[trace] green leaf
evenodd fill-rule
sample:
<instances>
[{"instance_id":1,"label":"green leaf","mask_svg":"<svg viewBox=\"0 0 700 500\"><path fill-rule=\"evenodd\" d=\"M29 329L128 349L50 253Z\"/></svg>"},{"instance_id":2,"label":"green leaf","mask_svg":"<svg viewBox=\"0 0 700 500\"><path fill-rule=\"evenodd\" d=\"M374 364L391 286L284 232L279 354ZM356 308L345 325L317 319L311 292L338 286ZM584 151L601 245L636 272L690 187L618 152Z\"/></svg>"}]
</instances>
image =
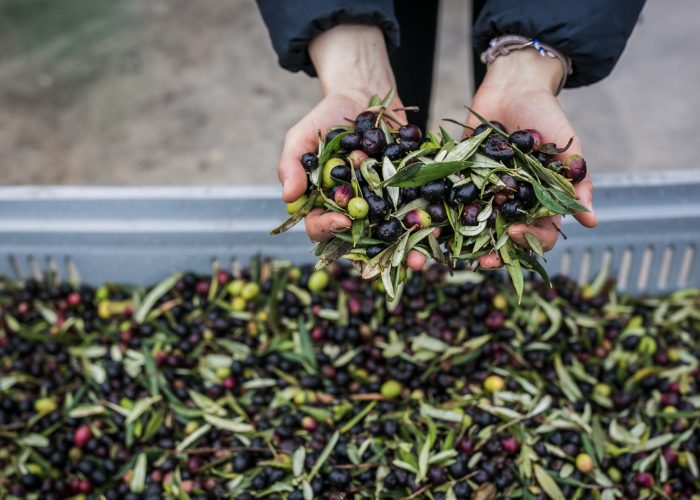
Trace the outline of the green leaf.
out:
<instances>
[{"instance_id":1,"label":"green leaf","mask_svg":"<svg viewBox=\"0 0 700 500\"><path fill-rule=\"evenodd\" d=\"M570 212L567 208L563 206L546 190L540 185L536 181L532 184L536 196L538 200L542 205L542 206L555 213L565 215L570 214Z\"/></svg>"},{"instance_id":2,"label":"green leaf","mask_svg":"<svg viewBox=\"0 0 700 500\"><path fill-rule=\"evenodd\" d=\"M332 436L320 454L317 460L309 474L307 480L311 481L313 478L320 470L334 449L340 437L340 434L337 430Z\"/></svg>"},{"instance_id":3,"label":"green leaf","mask_svg":"<svg viewBox=\"0 0 700 500\"><path fill-rule=\"evenodd\" d=\"M157 301L170 291L174 285L180 280L180 274L175 274L162 281L157 285L148 293L136 312L134 319L136 323L142 323L145 321L146 317Z\"/></svg>"},{"instance_id":4,"label":"green leaf","mask_svg":"<svg viewBox=\"0 0 700 500\"><path fill-rule=\"evenodd\" d=\"M563 364L560 354L554 354L554 365L560 384L562 390L566 396L570 401L575 402L583 398L583 395L575 382L568 372Z\"/></svg>"},{"instance_id":5,"label":"green leaf","mask_svg":"<svg viewBox=\"0 0 700 500\"><path fill-rule=\"evenodd\" d=\"M303 322L299 322L298 327L299 350L300 350L313 373L314 373L318 370L316 356L313 344L309 333Z\"/></svg>"},{"instance_id":6,"label":"green leaf","mask_svg":"<svg viewBox=\"0 0 700 500\"><path fill-rule=\"evenodd\" d=\"M464 161L470 159L471 157L476 151L485 138L492 132L488 129L478 135L474 136L459 143L446 155L445 160L446 162L457 161Z\"/></svg>"},{"instance_id":7,"label":"green leaf","mask_svg":"<svg viewBox=\"0 0 700 500\"><path fill-rule=\"evenodd\" d=\"M557 484L547 471L538 464L534 464L534 470L535 476L541 488L552 500L566 500L566 498Z\"/></svg>"},{"instance_id":8,"label":"green leaf","mask_svg":"<svg viewBox=\"0 0 700 500\"><path fill-rule=\"evenodd\" d=\"M182 441L177 445L176 450L181 451L186 450L190 445L194 444L197 440L205 435L211 428L211 424L204 424L191 433Z\"/></svg>"},{"instance_id":9,"label":"green leaf","mask_svg":"<svg viewBox=\"0 0 700 500\"><path fill-rule=\"evenodd\" d=\"M388 157L384 157L382 168L382 175L383 179L389 179L398 172L396 168ZM399 187L387 187L387 192L395 208L398 207L399 193Z\"/></svg>"},{"instance_id":10,"label":"green leaf","mask_svg":"<svg viewBox=\"0 0 700 500\"><path fill-rule=\"evenodd\" d=\"M425 164L414 163L399 171L393 176L382 183L383 186L409 187L419 187L431 181L444 178L448 176L459 172L470 166L472 162L464 161L445 161Z\"/></svg>"},{"instance_id":11,"label":"green leaf","mask_svg":"<svg viewBox=\"0 0 700 500\"><path fill-rule=\"evenodd\" d=\"M229 431L238 434L243 434L253 432L255 430L254 426L239 421L217 417L206 413L203 418L212 425L220 429Z\"/></svg>"},{"instance_id":12,"label":"green leaf","mask_svg":"<svg viewBox=\"0 0 700 500\"><path fill-rule=\"evenodd\" d=\"M340 429L340 433L343 434L349 431L363 419L366 415L370 413L372 409L377 405L377 401L371 401L367 406L356 415Z\"/></svg>"},{"instance_id":13,"label":"green leaf","mask_svg":"<svg viewBox=\"0 0 700 500\"><path fill-rule=\"evenodd\" d=\"M528 268L533 270L538 273L547 284L551 287L551 281L547 271L537 259L531 255L524 249L520 247L515 247L517 256L521 261L525 263Z\"/></svg>"},{"instance_id":14,"label":"green leaf","mask_svg":"<svg viewBox=\"0 0 700 500\"><path fill-rule=\"evenodd\" d=\"M392 255L391 264L392 267L397 267L403 262L405 254L407 250L407 246L409 242L409 238L412 236L411 229L402 235L398 241L395 249Z\"/></svg>"},{"instance_id":15,"label":"green leaf","mask_svg":"<svg viewBox=\"0 0 700 500\"><path fill-rule=\"evenodd\" d=\"M129 486L130 490L135 493L142 493L145 489L145 484L147 469L147 461L145 453L140 453L137 458L132 477L130 481Z\"/></svg>"},{"instance_id":16,"label":"green leaf","mask_svg":"<svg viewBox=\"0 0 700 500\"><path fill-rule=\"evenodd\" d=\"M510 242L500 248L500 254L510 276L520 303L524 287L524 278L520 262L517 256L510 253L512 246Z\"/></svg>"},{"instance_id":17,"label":"green leaf","mask_svg":"<svg viewBox=\"0 0 700 500\"><path fill-rule=\"evenodd\" d=\"M393 86L388 92L380 103L381 107L387 108L391 103L394 98L395 94L395 89Z\"/></svg>"},{"instance_id":18,"label":"green leaf","mask_svg":"<svg viewBox=\"0 0 700 500\"><path fill-rule=\"evenodd\" d=\"M562 205L568 209L569 209L571 213L584 212L589 212L589 210L585 207L576 201L577 200L568 194L558 190L559 189L551 189L550 192L555 199Z\"/></svg>"},{"instance_id":19,"label":"green leaf","mask_svg":"<svg viewBox=\"0 0 700 500\"><path fill-rule=\"evenodd\" d=\"M330 158L340 147L340 143L342 139L349 131L346 131L339 134L335 137L327 144L324 145L323 150L319 158L319 165L318 169L322 170L324 165Z\"/></svg>"},{"instance_id":20,"label":"green leaf","mask_svg":"<svg viewBox=\"0 0 700 500\"><path fill-rule=\"evenodd\" d=\"M300 446L294 453L292 459L292 472L295 477L299 477L303 474L305 461L306 457L306 452L304 446Z\"/></svg>"},{"instance_id":21,"label":"green leaf","mask_svg":"<svg viewBox=\"0 0 700 500\"><path fill-rule=\"evenodd\" d=\"M544 252L541 241L532 233L525 231L524 236L527 242L530 247L535 253L541 257L544 257Z\"/></svg>"},{"instance_id":22,"label":"green leaf","mask_svg":"<svg viewBox=\"0 0 700 500\"><path fill-rule=\"evenodd\" d=\"M371 158L364 160L361 164L360 169L361 173L371 189L372 189L377 196L382 196L382 182L380 177L374 167L378 164L377 160Z\"/></svg>"},{"instance_id":23,"label":"green leaf","mask_svg":"<svg viewBox=\"0 0 700 500\"><path fill-rule=\"evenodd\" d=\"M130 411L125 421L125 423L127 426L133 423L145 412L154 404L162 399L161 395L160 396L152 397L138 400Z\"/></svg>"},{"instance_id":24,"label":"green leaf","mask_svg":"<svg viewBox=\"0 0 700 500\"><path fill-rule=\"evenodd\" d=\"M50 443L48 438L42 435L33 433L26 435L16 440L18 445L23 446L36 447L43 448L48 447Z\"/></svg>"},{"instance_id":25,"label":"green leaf","mask_svg":"<svg viewBox=\"0 0 700 500\"><path fill-rule=\"evenodd\" d=\"M352 242L355 247L363 236L365 225L365 220L363 219L353 221L351 230L352 238Z\"/></svg>"},{"instance_id":26,"label":"green leaf","mask_svg":"<svg viewBox=\"0 0 700 500\"><path fill-rule=\"evenodd\" d=\"M400 220L409 212L415 209L424 209L430 204L429 201L422 197L421 197L407 203L394 213L393 212L392 216Z\"/></svg>"},{"instance_id":27,"label":"green leaf","mask_svg":"<svg viewBox=\"0 0 700 500\"><path fill-rule=\"evenodd\" d=\"M275 235L280 234L290 229L304 218L313 208L319 193L314 193L310 195L308 200L292 215L283 223L272 230L270 234Z\"/></svg>"}]
</instances>

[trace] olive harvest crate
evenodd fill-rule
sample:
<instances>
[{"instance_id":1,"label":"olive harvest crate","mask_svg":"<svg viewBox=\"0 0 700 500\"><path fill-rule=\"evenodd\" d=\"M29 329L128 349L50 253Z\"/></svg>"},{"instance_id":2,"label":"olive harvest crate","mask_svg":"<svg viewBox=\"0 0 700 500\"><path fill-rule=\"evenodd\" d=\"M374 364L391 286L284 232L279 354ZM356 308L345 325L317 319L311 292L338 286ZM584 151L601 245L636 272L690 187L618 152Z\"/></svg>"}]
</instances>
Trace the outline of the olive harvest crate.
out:
<instances>
[{"instance_id":1,"label":"olive harvest crate","mask_svg":"<svg viewBox=\"0 0 700 500\"><path fill-rule=\"evenodd\" d=\"M50 269L62 278L77 278L86 283L114 282L145 285L155 283L176 269L207 273L213 266L230 267L235 259L244 265L257 254L303 263L313 261L312 247L300 224L287 233L273 237L268 232L287 216L277 187L148 187L140 188L90 187L27 187L0 187L0 275L18 278L38 276ZM596 230L581 228L571 217L564 221L562 228L568 239L560 238L555 249L547 255L546 266L551 275L564 273L581 282L588 282L602 266L608 266L620 289L630 293L659 293L685 287L700 287L700 169L646 174L607 174L594 176L596 212L600 222Z\"/></svg>"}]
</instances>

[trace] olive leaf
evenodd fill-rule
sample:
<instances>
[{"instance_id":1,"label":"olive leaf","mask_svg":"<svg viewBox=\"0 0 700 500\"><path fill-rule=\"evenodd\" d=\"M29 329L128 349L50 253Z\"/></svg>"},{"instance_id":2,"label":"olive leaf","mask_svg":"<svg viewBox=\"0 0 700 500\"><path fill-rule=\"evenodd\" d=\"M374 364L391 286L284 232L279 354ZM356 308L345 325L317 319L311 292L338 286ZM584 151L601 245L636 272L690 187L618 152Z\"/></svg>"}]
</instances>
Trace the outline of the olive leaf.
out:
<instances>
[{"instance_id":1,"label":"olive leaf","mask_svg":"<svg viewBox=\"0 0 700 500\"><path fill-rule=\"evenodd\" d=\"M524 236L527 242L530 247L535 253L541 257L544 257L544 251L541 243L539 239L535 235L531 233L526 231L524 232Z\"/></svg>"},{"instance_id":2,"label":"olive leaf","mask_svg":"<svg viewBox=\"0 0 700 500\"><path fill-rule=\"evenodd\" d=\"M429 182L440 179L459 172L469 167L471 163L467 161L446 161L423 164L416 163L406 166L404 169L398 170L396 174L382 183L382 186L409 187L419 187Z\"/></svg>"},{"instance_id":3,"label":"olive leaf","mask_svg":"<svg viewBox=\"0 0 700 500\"><path fill-rule=\"evenodd\" d=\"M179 280L181 275L176 274L165 279L151 289L137 309L133 319L138 323L143 323L146 317L158 300L171 290Z\"/></svg>"},{"instance_id":4,"label":"olive leaf","mask_svg":"<svg viewBox=\"0 0 700 500\"><path fill-rule=\"evenodd\" d=\"M391 260L393 255L393 252L396 247L396 243L393 243L372 259L367 263L363 271L362 276L363 279L370 279L378 275L386 267L390 267Z\"/></svg>"},{"instance_id":5,"label":"olive leaf","mask_svg":"<svg viewBox=\"0 0 700 500\"><path fill-rule=\"evenodd\" d=\"M551 287L551 280L546 270L538 260L527 252L526 250L516 246L516 253L518 258L522 261L521 264L525 263L526 267L530 270L537 272L540 277Z\"/></svg>"},{"instance_id":6,"label":"olive leaf","mask_svg":"<svg viewBox=\"0 0 700 500\"><path fill-rule=\"evenodd\" d=\"M377 160L370 158L362 162L360 168L361 173L371 189L372 189L377 196L382 196L382 182L380 177L374 167L378 164Z\"/></svg>"},{"instance_id":7,"label":"olive leaf","mask_svg":"<svg viewBox=\"0 0 700 500\"><path fill-rule=\"evenodd\" d=\"M292 465L292 472L294 477L298 477L302 475L304 470L304 466L306 457L306 451L304 446L300 446L293 454Z\"/></svg>"},{"instance_id":8,"label":"olive leaf","mask_svg":"<svg viewBox=\"0 0 700 500\"><path fill-rule=\"evenodd\" d=\"M314 465L307 478L308 481L311 481L320 470L327 460L331 453L334 449L340 437L340 434L337 430L331 437L322 451L319 456Z\"/></svg>"},{"instance_id":9,"label":"olive leaf","mask_svg":"<svg viewBox=\"0 0 700 500\"><path fill-rule=\"evenodd\" d=\"M344 132L342 132L332 139L329 143L325 144L323 150L318 159L319 165L317 168L322 170L325 163L330 159L331 155L340 149L340 143L342 139L348 132L347 130ZM317 183L314 184L318 185Z\"/></svg>"},{"instance_id":10,"label":"olive leaf","mask_svg":"<svg viewBox=\"0 0 700 500\"><path fill-rule=\"evenodd\" d=\"M566 369L562 361L560 354L554 354L554 367L562 390L567 398L574 403L584 397L580 389L575 382Z\"/></svg>"},{"instance_id":11,"label":"olive leaf","mask_svg":"<svg viewBox=\"0 0 700 500\"><path fill-rule=\"evenodd\" d=\"M359 219L354 221L353 221L351 230L352 238L352 242L355 247L361 239L364 231L365 225L365 219Z\"/></svg>"},{"instance_id":12,"label":"olive leaf","mask_svg":"<svg viewBox=\"0 0 700 500\"><path fill-rule=\"evenodd\" d=\"M518 301L522 300L522 296L524 285L524 278L519 259L516 254L514 255L511 254L512 248L512 244L509 240L499 251L502 259L510 276L518 297Z\"/></svg>"},{"instance_id":13,"label":"olive leaf","mask_svg":"<svg viewBox=\"0 0 700 500\"><path fill-rule=\"evenodd\" d=\"M553 500L566 500L566 498L557 484L547 471L543 467L538 464L534 464L534 473L539 485L546 494Z\"/></svg>"},{"instance_id":14,"label":"olive leaf","mask_svg":"<svg viewBox=\"0 0 700 500\"><path fill-rule=\"evenodd\" d=\"M334 262L347 253L353 246L352 241L348 242L336 237L329 242L325 247L322 254L319 256L314 268L316 270L322 269Z\"/></svg>"},{"instance_id":15,"label":"olive leaf","mask_svg":"<svg viewBox=\"0 0 700 500\"><path fill-rule=\"evenodd\" d=\"M471 500L491 500L495 499L497 494L497 490L493 483L488 482L481 485L471 496Z\"/></svg>"},{"instance_id":16,"label":"olive leaf","mask_svg":"<svg viewBox=\"0 0 700 500\"><path fill-rule=\"evenodd\" d=\"M147 459L145 453L140 453L137 458L131 479L129 483L129 489L134 493L142 493L145 489L145 484L147 469Z\"/></svg>"},{"instance_id":17,"label":"olive leaf","mask_svg":"<svg viewBox=\"0 0 700 500\"><path fill-rule=\"evenodd\" d=\"M478 152L469 159L473 162L472 168L476 170L477 169L482 169L489 170L500 169L504 167L504 164Z\"/></svg>"},{"instance_id":18,"label":"olive leaf","mask_svg":"<svg viewBox=\"0 0 700 500\"><path fill-rule=\"evenodd\" d=\"M475 236L479 234L486 228L487 222L486 220L480 222L475 226L463 226L459 227L459 233L464 236Z\"/></svg>"},{"instance_id":19,"label":"olive leaf","mask_svg":"<svg viewBox=\"0 0 700 500\"><path fill-rule=\"evenodd\" d=\"M395 94L395 89L393 86L387 93L380 103L381 107L385 108L389 106L394 98Z\"/></svg>"},{"instance_id":20,"label":"olive leaf","mask_svg":"<svg viewBox=\"0 0 700 500\"><path fill-rule=\"evenodd\" d=\"M559 154L563 153L569 149L573 142L573 138L572 136L564 147L558 147L553 143L545 143L540 146L539 151L548 154Z\"/></svg>"},{"instance_id":21,"label":"olive leaf","mask_svg":"<svg viewBox=\"0 0 700 500\"><path fill-rule=\"evenodd\" d=\"M549 191L543 189L539 183L533 183L533 187L536 196L539 202L546 208L554 213L563 215L567 215L571 213L571 211L558 202Z\"/></svg>"},{"instance_id":22,"label":"olive leaf","mask_svg":"<svg viewBox=\"0 0 700 500\"><path fill-rule=\"evenodd\" d=\"M420 197L409 202L405 204L391 216L395 218L401 220L408 213L415 209L424 209L430 204L429 201L424 198Z\"/></svg>"},{"instance_id":23,"label":"olive leaf","mask_svg":"<svg viewBox=\"0 0 700 500\"><path fill-rule=\"evenodd\" d=\"M212 415L205 414L203 417L206 421L215 427L237 434L243 434L252 432L256 429L253 425L230 419L217 417Z\"/></svg>"},{"instance_id":24,"label":"olive leaf","mask_svg":"<svg viewBox=\"0 0 700 500\"><path fill-rule=\"evenodd\" d=\"M391 259L391 267L397 267L403 262L405 254L407 250L407 246L409 242L409 239L412 235L412 229L408 229L400 238L397 243Z\"/></svg>"},{"instance_id":25,"label":"olive leaf","mask_svg":"<svg viewBox=\"0 0 700 500\"><path fill-rule=\"evenodd\" d=\"M589 210L585 207L576 201L576 199L556 189L551 189L550 192L552 195L559 203L570 211L570 213L585 212L589 212Z\"/></svg>"},{"instance_id":26,"label":"olive leaf","mask_svg":"<svg viewBox=\"0 0 700 500\"><path fill-rule=\"evenodd\" d=\"M431 231L428 235L428 240L432 255L435 260L439 263L445 265L449 264L445 256L445 255L441 249L438 241Z\"/></svg>"},{"instance_id":27,"label":"olive leaf","mask_svg":"<svg viewBox=\"0 0 700 500\"><path fill-rule=\"evenodd\" d=\"M317 192L310 195L306 202L293 214L284 222L280 225L272 230L270 234L275 235L280 234L290 229L304 218L313 208L319 195Z\"/></svg>"},{"instance_id":28,"label":"olive leaf","mask_svg":"<svg viewBox=\"0 0 700 500\"><path fill-rule=\"evenodd\" d=\"M396 168L388 157L384 157L382 168L382 175L384 179L389 179L398 172ZM398 207L399 193L399 187L388 186L386 189L389 196L395 208Z\"/></svg>"},{"instance_id":29,"label":"olive leaf","mask_svg":"<svg viewBox=\"0 0 700 500\"><path fill-rule=\"evenodd\" d=\"M476 151L486 137L491 133L491 129L487 129L479 134L461 142L454 147L445 157L445 162L458 161L464 161L469 159Z\"/></svg>"},{"instance_id":30,"label":"olive leaf","mask_svg":"<svg viewBox=\"0 0 700 500\"><path fill-rule=\"evenodd\" d=\"M386 266L388 267L383 268L381 272L381 277L382 283L385 289L385 292L388 298L394 298L396 294L395 295L395 290L392 277L392 270L395 269L391 266Z\"/></svg>"}]
</instances>

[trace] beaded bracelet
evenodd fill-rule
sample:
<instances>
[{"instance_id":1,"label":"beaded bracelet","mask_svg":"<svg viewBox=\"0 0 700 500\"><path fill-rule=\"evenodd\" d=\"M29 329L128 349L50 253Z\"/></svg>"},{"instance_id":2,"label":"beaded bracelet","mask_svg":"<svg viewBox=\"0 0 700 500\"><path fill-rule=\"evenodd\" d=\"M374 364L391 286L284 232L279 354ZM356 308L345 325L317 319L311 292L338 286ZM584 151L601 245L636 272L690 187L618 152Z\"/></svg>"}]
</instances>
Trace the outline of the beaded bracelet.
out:
<instances>
[{"instance_id":1,"label":"beaded bracelet","mask_svg":"<svg viewBox=\"0 0 700 500\"><path fill-rule=\"evenodd\" d=\"M502 35L491 40L489 44L489 48L480 54L480 60L485 64L489 65L499 56L506 55L513 51L531 47L538 51L542 57L557 58L562 65L563 71L562 78L557 88L555 95L558 95L564 86L568 77L573 71L571 59L552 47L542 43L536 38L529 39L525 37L517 35Z\"/></svg>"}]
</instances>

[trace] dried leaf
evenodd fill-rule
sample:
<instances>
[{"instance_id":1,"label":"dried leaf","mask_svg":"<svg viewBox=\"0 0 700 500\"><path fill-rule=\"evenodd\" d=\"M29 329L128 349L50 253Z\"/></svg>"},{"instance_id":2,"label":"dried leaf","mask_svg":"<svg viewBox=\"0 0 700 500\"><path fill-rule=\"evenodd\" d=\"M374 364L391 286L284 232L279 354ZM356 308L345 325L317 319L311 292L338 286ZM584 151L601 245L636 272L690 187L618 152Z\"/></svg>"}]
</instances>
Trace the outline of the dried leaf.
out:
<instances>
[{"instance_id":1,"label":"dried leaf","mask_svg":"<svg viewBox=\"0 0 700 500\"><path fill-rule=\"evenodd\" d=\"M564 147L556 147L556 144L552 143L545 143L540 146L539 151L548 154L559 154L563 153L568 150L573 142L573 138L572 136Z\"/></svg>"},{"instance_id":2,"label":"dried leaf","mask_svg":"<svg viewBox=\"0 0 700 500\"><path fill-rule=\"evenodd\" d=\"M353 243L339 238L335 238L330 240L323 252L318 258L314 268L316 270L322 269L334 262L335 262L353 248Z\"/></svg>"},{"instance_id":3,"label":"dried leaf","mask_svg":"<svg viewBox=\"0 0 700 500\"><path fill-rule=\"evenodd\" d=\"M280 225L273 229L270 233L272 235L280 234L290 229L304 218L314 207L318 194L314 192L309 198L299 209Z\"/></svg>"},{"instance_id":4,"label":"dried leaf","mask_svg":"<svg viewBox=\"0 0 700 500\"><path fill-rule=\"evenodd\" d=\"M471 500L492 500L496 498L497 491L495 486L491 483L484 483L474 492L472 493Z\"/></svg>"}]
</instances>

